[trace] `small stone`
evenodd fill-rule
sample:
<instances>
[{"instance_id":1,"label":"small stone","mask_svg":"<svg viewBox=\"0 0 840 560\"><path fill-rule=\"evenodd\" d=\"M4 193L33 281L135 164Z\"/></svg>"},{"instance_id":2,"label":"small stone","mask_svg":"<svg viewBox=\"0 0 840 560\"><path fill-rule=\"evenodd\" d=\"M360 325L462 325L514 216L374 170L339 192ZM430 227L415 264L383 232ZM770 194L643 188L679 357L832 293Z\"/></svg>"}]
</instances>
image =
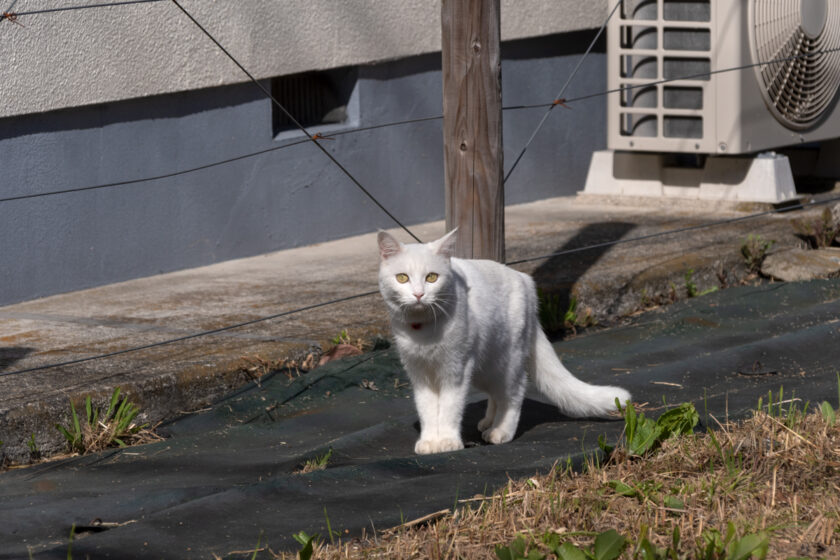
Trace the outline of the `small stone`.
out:
<instances>
[{"instance_id":1,"label":"small stone","mask_svg":"<svg viewBox=\"0 0 840 560\"><path fill-rule=\"evenodd\" d=\"M779 251L768 255L762 264L761 271L763 275L784 281L805 281L827 277L840 271L840 248L825 248L814 250L807 250L795 248Z\"/></svg>"}]
</instances>

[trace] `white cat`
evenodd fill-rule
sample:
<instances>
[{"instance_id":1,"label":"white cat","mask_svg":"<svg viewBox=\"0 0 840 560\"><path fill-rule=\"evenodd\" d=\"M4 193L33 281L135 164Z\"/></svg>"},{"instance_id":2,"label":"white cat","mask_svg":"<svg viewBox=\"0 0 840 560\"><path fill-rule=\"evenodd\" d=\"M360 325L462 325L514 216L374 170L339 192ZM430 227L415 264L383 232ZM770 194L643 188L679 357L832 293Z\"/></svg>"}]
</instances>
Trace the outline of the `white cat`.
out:
<instances>
[{"instance_id":1,"label":"white cat","mask_svg":"<svg viewBox=\"0 0 840 560\"><path fill-rule=\"evenodd\" d=\"M538 323L536 286L530 276L489 260L467 260L452 257L455 230L428 244L403 244L384 231L379 231L378 242L381 256L379 287L390 313L392 332L402 363L411 381L421 426L420 437L415 446L415 453L424 454L462 449L461 423L470 383L488 394L487 411L478 426L485 441L495 444L509 442L515 435L529 375L539 390L565 414L576 417L603 416L615 409L615 398L623 403L630 400L630 393L618 387L594 386L578 380L562 365Z\"/></svg>"}]
</instances>

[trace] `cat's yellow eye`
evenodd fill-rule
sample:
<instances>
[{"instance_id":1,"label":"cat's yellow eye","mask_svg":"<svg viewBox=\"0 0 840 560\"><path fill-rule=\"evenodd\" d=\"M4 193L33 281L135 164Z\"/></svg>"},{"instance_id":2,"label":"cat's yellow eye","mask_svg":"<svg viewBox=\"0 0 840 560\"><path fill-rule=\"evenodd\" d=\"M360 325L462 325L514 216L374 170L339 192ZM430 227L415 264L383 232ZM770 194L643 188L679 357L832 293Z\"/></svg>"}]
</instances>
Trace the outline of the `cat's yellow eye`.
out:
<instances>
[{"instance_id":1,"label":"cat's yellow eye","mask_svg":"<svg viewBox=\"0 0 840 560\"><path fill-rule=\"evenodd\" d=\"M425 279L427 283L434 283L438 278L440 276L436 273L433 272L428 274L427 275Z\"/></svg>"},{"instance_id":2,"label":"cat's yellow eye","mask_svg":"<svg viewBox=\"0 0 840 560\"><path fill-rule=\"evenodd\" d=\"M410 277L406 274L404 273L400 273L396 275L396 277L397 281L402 284L408 282L409 278Z\"/></svg>"}]
</instances>

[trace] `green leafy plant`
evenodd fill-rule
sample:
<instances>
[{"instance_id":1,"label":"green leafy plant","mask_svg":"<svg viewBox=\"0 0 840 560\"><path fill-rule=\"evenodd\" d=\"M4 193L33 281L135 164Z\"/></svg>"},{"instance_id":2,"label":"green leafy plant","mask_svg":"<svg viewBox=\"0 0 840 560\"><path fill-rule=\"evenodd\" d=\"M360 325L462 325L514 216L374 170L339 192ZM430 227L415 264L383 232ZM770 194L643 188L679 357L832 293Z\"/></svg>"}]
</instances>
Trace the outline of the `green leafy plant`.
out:
<instances>
[{"instance_id":1,"label":"green leafy plant","mask_svg":"<svg viewBox=\"0 0 840 560\"><path fill-rule=\"evenodd\" d=\"M766 558L769 545L769 536L763 532L745 535L737 539L735 527L730 521L727 525L726 535L722 535L717 529L709 529L703 532L698 543L699 553L694 557L703 560L715 560L719 559L730 560L747 560L755 556L760 559Z\"/></svg>"},{"instance_id":2,"label":"green leafy plant","mask_svg":"<svg viewBox=\"0 0 840 560\"><path fill-rule=\"evenodd\" d=\"M687 298L699 297L719 290L716 286L700 291L693 279L694 269L688 269L684 275Z\"/></svg>"},{"instance_id":3,"label":"green leafy plant","mask_svg":"<svg viewBox=\"0 0 840 560\"><path fill-rule=\"evenodd\" d=\"M820 412L823 418L828 425L833 427L836 422L836 412L832 405L828 401L823 401L820 406Z\"/></svg>"},{"instance_id":4,"label":"green leafy plant","mask_svg":"<svg viewBox=\"0 0 840 560\"><path fill-rule=\"evenodd\" d=\"M564 312L564 326L567 328L574 329L577 327L583 327L583 328L595 325L596 323L595 319L593 318L591 309L587 308L581 312L578 311L578 302L576 297L572 296L570 300L568 309Z\"/></svg>"},{"instance_id":5,"label":"green leafy plant","mask_svg":"<svg viewBox=\"0 0 840 560\"><path fill-rule=\"evenodd\" d=\"M97 451L112 446L127 447L126 440L138 434L146 428L147 424L137 425L135 420L140 411L138 407L126 398L120 398L120 388L116 387L113 393L107 409L103 415L100 409L93 406L90 395L85 398L85 415L81 422L74 405L71 400L71 423L68 427L56 424L56 428L61 432L65 439L71 452L85 453Z\"/></svg>"},{"instance_id":6,"label":"green leafy plant","mask_svg":"<svg viewBox=\"0 0 840 560\"><path fill-rule=\"evenodd\" d=\"M699 421L699 415L692 403L684 403L677 407L667 411L655 420L648 418L641 412L637 414L632 403L627 403L626 407L622 409L621 404L616 400L619 411L623 413L625 421L625 436L627 451L632 455L642 456L657 447L665 440L674 435L691 433Z\"/></svg>"},{"instance_id":7,"label":"green leafy plant","mask_svg":"<svg viewBox=\"0 0 840 560\"><path fill-rule=\"evenodd\" d=\"M632 558L639 560L673 560L674 557L679 558L678 554L680 542L680 537L679 526L675 526L672 532L671 545L665 549L656 547L648 538L650 528L646 525L641 525L640 537L637 543Z\"/></svg>"},{"instance_id":8,"label":"green leafy plant","mask_svg":"<svg viewBox=\"0 0 840 560\"><path fill-rule=\"evenodd\" d=\"M592 314L591 309L587 308L582 311L578 310L578 301L575 296L571 296L568 306L564 311L561 301L561 297L557 294L547 294L538 288L539 312L540 322L544 330L549 333L555 333L565 329L574 330L579 327L584 328L592 326L597 323Z\"/></svg>"},{"instance_id":9,"label":"green leafy plant","mask_svg":"<svg viewBox=\"0 0 840 560\"><path fill-rule=\"evenodd\" d=\"M608 481L608 485L618 493L624 496L637 498L641 502L649 501L656 503L658 500L654 498L658 492L662 489L662 483L649 481L644 481L637 484L631 484L618 480Z\"/></svg>"},{"instance_id":10,"label":"green leafy plant","mask_svg":"<svg viewBox=\"0 0 840 560\"><path fill-rule=\"evenodd\" d=\"M528 547L523 535L518 535L514 541L513 540L509 546L495 545L495 554L499 560L542 560L546 557L539 550L533 549L526 553Z\"/></svg>"},{"instance_id":11,"label":"green leafy plant","mask_svg":"<svg viewBox=\"0 0 840 560\"><path fill-rule=\"evenodd\" d=\"M33 432L27 441L27 445L30 453L31 460L35 461L41 458L41 453L35 441L35 436Z\"/></svg>"},{"instance_id":12,"label":"green leafy plant","mask_svg":"<svg viewBox=\"0 0 840 560\"><path fill-rule=\"evenodd\" d=\"M797 218L790 221L796 234L807 242L813 248L830 247L840 235L840 220L836 219L830 208L826 207L818 217L806 218Z\"/></svg>"},{"instance_id":13,"label":"green leafy plant","mask_svg":"<svg viewBox=\"0 0 840 560\"><path fill-rule=\"evenodd\" d=\"M308 535L305 531L300 531L292 536L301 545L301 549L299 551L299 560L310 560L314 551L314 545L317 544L318 538L318 534Z\"/></svg>"},{"instance_id":14,"label":"green leafy plant","mask_svg":"<svg viewBox=\"0 0 840 560\"><path fill-rule=\"evenodd\" d=\"M596 535L592 547L582 548L570 542L560 542L560 536L555 533L548 534L543 537L543 541L549 548L558 560L615 560L621 555L627 545L627 540L614 530L611 529ZM543 560L547 556L535 548L530 549L523 535L519 535L508 546L496 545L495 550L496 556L501 560Z\"/></svg>"},{"instance_id":15,"label":"green leafy plant","mask_svg":"<svg viewBox=\"0 0 840 560\"><path fill-rule=\"evenodd\" d=\"M346 329L342 329L342 331L335 337L330 341L337 346L341 344L350 344L350 338Z\"/></svg>"},{"instance_id":16,"label":"green leafy plant","mask_svg":"<svg viewBox=\"0 0 840 560\"><path fill-rule=\"evenodd\" d=\"M766 241L759 235L749 234L741 246L740 251L747 268L750 273L756 273L760 272L761 267L769 251L776 242L773 240Z\"/></svg>"}]
</instances>

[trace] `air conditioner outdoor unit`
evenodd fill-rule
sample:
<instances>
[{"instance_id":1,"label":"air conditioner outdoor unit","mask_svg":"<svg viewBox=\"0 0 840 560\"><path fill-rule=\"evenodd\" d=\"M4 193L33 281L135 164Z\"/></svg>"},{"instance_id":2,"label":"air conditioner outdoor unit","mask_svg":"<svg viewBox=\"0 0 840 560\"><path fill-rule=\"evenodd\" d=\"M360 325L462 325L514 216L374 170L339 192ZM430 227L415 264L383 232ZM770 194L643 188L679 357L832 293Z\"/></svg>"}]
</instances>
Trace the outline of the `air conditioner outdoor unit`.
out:
<instances>
[{"instance_id":1,"label":"air conditioner outdoor unit","mask_svg":"<svg viewBox=\"0 0 840 560\"><path fill-rule=\"evenodd\" d=\"M758 153L786 146L840 137L840 109L836 100L840 81L840 0L624 0L609 22L607 44L608 88L619 92L608 97L608 151L595 153L585 192L618 191L624 193L760 200L775 202L796 196L786 157L771 155L759 158L702 157L705 169L693 173L667 164L675 158L664 154L699 154L721 156ZM614 178L623 184L611 186L603 167L611 164Z\"/></svg>"}]
</instances>

